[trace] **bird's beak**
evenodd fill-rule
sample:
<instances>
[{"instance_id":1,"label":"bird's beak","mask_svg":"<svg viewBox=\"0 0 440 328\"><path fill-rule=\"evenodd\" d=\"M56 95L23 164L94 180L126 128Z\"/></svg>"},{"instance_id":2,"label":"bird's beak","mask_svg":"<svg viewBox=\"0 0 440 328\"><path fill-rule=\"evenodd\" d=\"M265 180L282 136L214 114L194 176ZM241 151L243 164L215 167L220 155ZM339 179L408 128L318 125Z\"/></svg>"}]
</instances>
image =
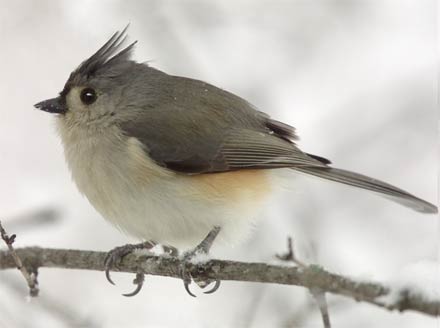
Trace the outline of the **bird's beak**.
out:
<instances>
[{"instance_id":1,"label":"bird's beak","mask_svg":"<svg viewBox=\"0 0 440 328\"><path fill-rule=\"evenodd\" d=\"M55 97L57 98L54 98L42 101L34 105L35 108L42 110L46 112L59 114L63 114L67 112L67 107L64 100L60 97Z\"/></svg>"}]
</instances>

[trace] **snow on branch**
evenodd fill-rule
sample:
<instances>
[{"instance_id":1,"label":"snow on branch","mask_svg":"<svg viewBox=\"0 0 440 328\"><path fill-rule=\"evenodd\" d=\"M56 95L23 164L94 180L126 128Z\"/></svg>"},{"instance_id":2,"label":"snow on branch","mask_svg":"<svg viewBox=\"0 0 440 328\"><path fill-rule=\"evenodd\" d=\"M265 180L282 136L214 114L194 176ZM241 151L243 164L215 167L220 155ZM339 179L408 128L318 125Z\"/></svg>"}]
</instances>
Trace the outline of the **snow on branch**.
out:
<instances>
[{"instance_id":1,"label":"snow on branch","mask_svg":"<svg viewBox=\"0 0 440 328\"><path fill-rule=\"evenodd\" d=\"M403 288L397 291L388 286L378 283L359 281L329 272L316 265L309 265L302 267L282 264L276 265L261 263L254 263L220 260L213 260L203 263L195 263L188 266L192 276L196 281L214 279L278 284L299 286L345 296L358 301L370 303L391 310L397 310L402 311L411 310L438 317L440 310L440 301L427 298L413 290ZM29 247L15 249L15 253L21 260L23 266L33 271L42 267L104 271L104 259L107 253L94 251ZM146 274L177 278L180 278L180 273L181 262L179 258L170 256L161 256L145 254L131 254L126 256L115 271L133 273L142 272ZM17 268L17 264L9 250L0 251L0 270ZM386 297L393 294L392 298Z\"/></svg>"}]
</instances>

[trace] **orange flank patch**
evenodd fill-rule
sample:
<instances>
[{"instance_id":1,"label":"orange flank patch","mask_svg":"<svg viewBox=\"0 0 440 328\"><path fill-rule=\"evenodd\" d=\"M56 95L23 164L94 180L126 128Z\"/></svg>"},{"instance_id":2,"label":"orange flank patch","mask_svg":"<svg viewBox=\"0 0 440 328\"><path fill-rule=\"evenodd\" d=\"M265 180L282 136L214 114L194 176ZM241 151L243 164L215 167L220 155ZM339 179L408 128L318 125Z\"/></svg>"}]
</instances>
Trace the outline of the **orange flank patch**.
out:
<instances>
[{"instance_id":1,"label":"orange flank patch","mask_svg":"<svg viewBox=\"0 0 440 328\"><path fill-rule=\"evenodd\" d=\"M201 196L205 198L219 199L241 201L245 198L252 201L261 201L271 190L271 183L269 174L267 170L262 170L251 169L247 170L241 170L228 172L196 175L187 178L191 180L193 188L199 191Z\"/></svg>"}]
</instances>

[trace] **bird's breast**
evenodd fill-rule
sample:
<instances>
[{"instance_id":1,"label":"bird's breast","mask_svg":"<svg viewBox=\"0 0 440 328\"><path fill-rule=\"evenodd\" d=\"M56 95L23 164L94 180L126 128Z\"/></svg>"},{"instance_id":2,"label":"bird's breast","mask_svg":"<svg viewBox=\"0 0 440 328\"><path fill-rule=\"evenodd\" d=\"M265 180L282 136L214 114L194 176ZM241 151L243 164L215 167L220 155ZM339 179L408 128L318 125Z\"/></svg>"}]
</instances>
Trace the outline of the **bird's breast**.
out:
<instances>
[{"instance_id":1,"label":"bird's breast","mask_svg":"<svg viewBox=\"0 0 440 328\"><path fill-rule=\"evenodd\" d=\"M117 214L117 208L124 198L133 198L138 197L138 193L159 179L171 176L171 172L157 165L147 156L137 139L124 137L117 127L108 127L104 130L95 130L88 127L80 127L68 128L61 123L59 129L64 148L65 158L74 180L78 188L89 200L106 218Z\"/></svg>"}]
</instances>

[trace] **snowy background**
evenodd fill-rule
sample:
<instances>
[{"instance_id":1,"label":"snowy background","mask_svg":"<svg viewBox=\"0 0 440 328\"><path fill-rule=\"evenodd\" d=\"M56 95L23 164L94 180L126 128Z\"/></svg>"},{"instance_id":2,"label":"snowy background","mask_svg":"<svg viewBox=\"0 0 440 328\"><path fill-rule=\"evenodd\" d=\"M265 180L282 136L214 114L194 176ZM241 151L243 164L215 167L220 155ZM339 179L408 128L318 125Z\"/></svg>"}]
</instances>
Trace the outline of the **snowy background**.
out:
<instances>
[{"instance_id":1,"label":"snowy background","mask_svg":"<svg viewBox=\"0 0 440 328\"><path fill-rule=\"evenodd\" d=\"M72 69L96 50L116 31L131 23L129 34L132 40L139 40L134 57L169 73L201 79L238 94L275 118L295 126L301 137L300 146L308 152L329 158L338 166L388 181L432 202L437 200L437 152L438 136L436 38L436 0L375 0L210 1L196 0L174 1L20 1L0 2L0 97L2 105L0 109L0 217L8 230L18 235L17 246L33 245L98 250L105 251L133 240L108 225L76 190L65 165L59 139L55 132L53 117L32 108L34 103L57 95ZM0 327L322 327L321 318L307 290L293 287L226 282L216 294L194 298L188 296L179 280L148 276L144 290L135 298L125 298L119 294L131 289L132 274L115 274L117 287L109 285L101 272L42 269L39 274L41 297L30 302L21 276L15 271L0 272ZM287 235L293 236L301 260L311 263L317 263L332 271L361 279L397 282L401 271L428 290L436 279L423 276L427 265L436 268L438 229L436 217L417 213L367 193L313 179L298 179L290 190L276 195L248 241L232 249L219 250L215 257L272 262L275 254L285 251ZM328 295L329 309L335 327L437 327L437 320L417 313L394 313L338 296Z\"/></svg>"}]
</instances>

